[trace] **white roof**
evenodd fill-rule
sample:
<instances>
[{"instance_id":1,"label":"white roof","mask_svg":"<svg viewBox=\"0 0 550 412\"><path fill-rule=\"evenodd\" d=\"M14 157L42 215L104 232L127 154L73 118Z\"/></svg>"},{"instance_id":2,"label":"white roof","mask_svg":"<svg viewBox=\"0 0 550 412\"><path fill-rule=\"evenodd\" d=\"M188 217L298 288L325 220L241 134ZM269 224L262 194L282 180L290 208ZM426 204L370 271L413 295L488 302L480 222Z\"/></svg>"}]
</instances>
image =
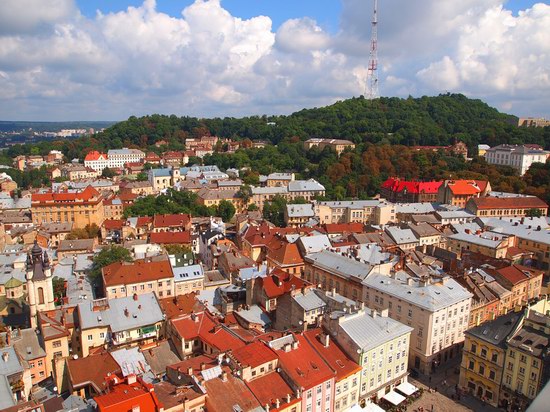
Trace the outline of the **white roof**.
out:
<instances>
[{"instance_id":1,"label":"white roof","mask_svg":"<svg viewBox=\"0 0 550 412\"><path fill-rule=\"evenodd\" d=\"M287 210L287 215L292 218L297 217L311 217L315 216L314 210L312 204L287 204L286 208Z\"/></svg>"},{"instance_id":2,"label":"white roof","mask_svg":"<svg viewBox=\"0 0 550 412\"><path fill-rule=\"evenodd\" d=\"M411 395L419 389L410 383L405 381L396 387L397 390L408 396Z\"/></svg>"},{"instance_id":3,"label":"white roof","mask_svg":"<svg viewBox=\"0 0 550 412\"><path fill-rule=\"evenodd\" d=\"M398 227L389 227L385 230L391 238L398 244L418 243L418 240L411 229L402 229Z\"/></svg>"},{"instance_id":4,"label":"white roof","mask_svg":"<svg viewBox=\"0 0 550 412\"><path fill-rule=\"evenodd\" d=\"M314 179L307 180L296 180L289 182L288 187L288 191L291 192L314 191L325 191L325 187Z\"/></svg>"}]
</instances>

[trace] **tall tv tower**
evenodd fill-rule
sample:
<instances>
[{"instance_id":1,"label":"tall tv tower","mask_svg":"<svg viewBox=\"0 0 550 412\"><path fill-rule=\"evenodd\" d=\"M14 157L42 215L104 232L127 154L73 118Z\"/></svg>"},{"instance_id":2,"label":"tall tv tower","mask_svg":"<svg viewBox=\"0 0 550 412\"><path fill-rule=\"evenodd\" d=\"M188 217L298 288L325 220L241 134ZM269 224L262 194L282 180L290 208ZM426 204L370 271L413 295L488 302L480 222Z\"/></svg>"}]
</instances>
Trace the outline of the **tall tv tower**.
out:
<instances>
[{"instance_id":1,"label":"tall tv tower","mask_svg":"<svg viewBox=\"0 0 550 412\"><path fill-rule=\"evenodd\" d=\"M369 99L374 99L379 97L378 78L378 74L377 67L378 63L377 54L377 26L378 22L377 15L377 6L378 0L374 0L374 7L372 24L371 29L371 44L369 56L369 61L368 66L366 88L366 97Z\"/></svg>"}]
</instances>

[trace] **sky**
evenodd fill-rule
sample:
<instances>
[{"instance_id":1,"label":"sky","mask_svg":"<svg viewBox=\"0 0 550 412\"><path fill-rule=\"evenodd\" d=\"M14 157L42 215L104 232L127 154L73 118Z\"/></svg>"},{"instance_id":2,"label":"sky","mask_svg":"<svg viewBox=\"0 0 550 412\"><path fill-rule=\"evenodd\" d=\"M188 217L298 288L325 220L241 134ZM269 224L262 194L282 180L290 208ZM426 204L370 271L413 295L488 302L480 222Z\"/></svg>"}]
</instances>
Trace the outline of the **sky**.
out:
<instances>
[{"instance_id":1,"label":"sky","mask_svg":"<svg viewBox=\"0 0 550 412\"><path fill-rule=\"evenodd\" d=\"M365 93L373 0L1 0L0 5L0 120L122 120L130 116L157 113L205 117L274 114L287 114L305 107L318 107ZM378 53L380 94L384 96L413 97L454 92L481 99L502 111L518 115L550 117L550 2L518 0L462 0L458 2L434 0L379 0Z\"/></svg>"}]
</instances>

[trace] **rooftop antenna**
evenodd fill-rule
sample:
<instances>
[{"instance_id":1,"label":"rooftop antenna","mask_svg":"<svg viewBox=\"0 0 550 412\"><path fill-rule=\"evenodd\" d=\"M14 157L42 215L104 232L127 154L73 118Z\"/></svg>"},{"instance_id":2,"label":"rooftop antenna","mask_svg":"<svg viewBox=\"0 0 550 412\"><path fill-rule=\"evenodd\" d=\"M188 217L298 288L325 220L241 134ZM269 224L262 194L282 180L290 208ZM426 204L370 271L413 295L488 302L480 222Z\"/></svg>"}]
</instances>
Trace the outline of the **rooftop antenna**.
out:
<instances>
[{"instance_id":1,"label":"rooftop antenna","mask_svg":"<svg viewBox=\"0 0 550 412\"><path fill-rule=\"evenodd\" d=\"M373 17L371 28L371 42L368 67L367 74L366 91L365 92L367 99L375 99L379 97L378 77L377 64L378 66L377 53L377 27L378 23L377 14L378 4L378 0L374 0L374 4Z\"/></svg>"}]
</instances>

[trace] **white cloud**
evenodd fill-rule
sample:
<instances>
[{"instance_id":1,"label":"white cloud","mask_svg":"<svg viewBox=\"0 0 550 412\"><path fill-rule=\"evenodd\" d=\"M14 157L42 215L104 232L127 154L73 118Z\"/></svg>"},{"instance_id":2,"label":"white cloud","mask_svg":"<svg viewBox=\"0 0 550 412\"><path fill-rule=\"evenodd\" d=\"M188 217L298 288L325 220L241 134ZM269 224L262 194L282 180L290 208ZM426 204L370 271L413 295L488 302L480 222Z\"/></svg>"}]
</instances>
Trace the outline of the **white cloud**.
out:
<instances>
[{"instance_id":1,"label":"white cloud","mask_svg":"<svg viewBox=\"0 0 550 412\"><path fill-rule=\"evenodd\" d=\"M371 10L363 0L344 0L339 33L328 34L311 18L290 19L273 32L271 18L265 16L243 19L231 15L218 0L197 0L175 18L157 11L155 0L145 0L141 6L114 13L99 14L93 19L84 18L71 0L2 0L0 4L0 110L3 118L68 119L115 119L155 112L211 116L290 112L301 107L318 106L364 92L370 33ZM459 91L520 114L543 114L550 102L550 7L541 3L514 16L502 6L503 0L464 0L460 2L386 0L380 3L379 48L380 88L383 95L435 94L446 91Z\"/></svg>"}]
</instances>

